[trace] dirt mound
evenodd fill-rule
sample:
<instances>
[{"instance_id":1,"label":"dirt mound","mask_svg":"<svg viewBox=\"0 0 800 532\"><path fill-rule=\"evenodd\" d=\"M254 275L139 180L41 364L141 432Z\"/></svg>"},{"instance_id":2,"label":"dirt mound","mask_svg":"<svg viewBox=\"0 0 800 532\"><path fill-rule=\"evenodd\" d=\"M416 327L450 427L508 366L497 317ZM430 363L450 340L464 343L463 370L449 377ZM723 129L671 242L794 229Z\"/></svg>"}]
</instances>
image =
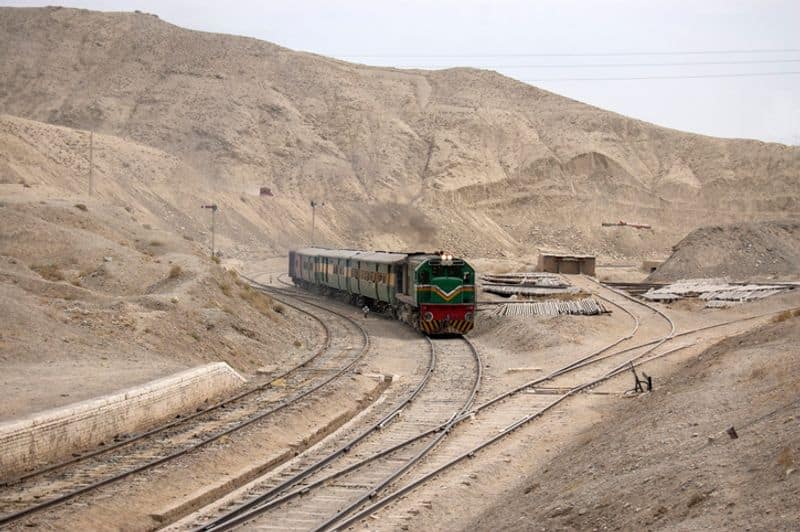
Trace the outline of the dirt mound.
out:
<instances>
[{"instance_id":1,"label":"dirt mound","mask_svg":"<svg viewBox=\"0 0 800 532\"><path fill-rule=\"evenodd\" d=\"M104 182L135 183L152 212L167 225L198 217L195 195L201 191L226 205L220 212L220 233L230 251L260 246L275 252L308 239L311 232L310 198L326 203L316 214L317 243L347 247L448 248L462 255L535 255L539 247L599 253L612 258L665 253L665 242L673 242L699 224L778 218L800 213L800 148L752 141L716 139L662 128L598 109L510 79L493 72L467 69L432 71L373 68L294 51L254 39L184 30L143 13L102 13L60 8L0 9L0 108L11 115L79 130L93 129L108 147L98 151L98 195L110 201L117 195ZM0 163L0 173L11 179L37 175L36 163L65 159L86 170L86 139L78 135L57 154L19 127L1 142L40 151L37 160L23 156ZM73 187L76 173L59 169L46 173L53 186ZM651 222L653 230L601 227L601 221ZM258 198L259 186L270 186L275 198ZM113 153L130 149L126 158Z\"/></svg>"},{"instance_id":2,"label":"dirt mound","mask_svg":"<svg viewBox=\"0 0 800 532\"><path fill-rule=\"evenodd\" d=\"M0 185L0 363L2 367L0 420L92 397L207 362L224 361L248 375L261 366L276 366L309 353L318 331L268 297L260 295L209 259L206 250L196 243L141 222L132 211L96 200L59 194L43 186Z\"/></svg>"},{"instance_id":3,"label":"dirt mound","mask_svg":"<svg viewBox=\"0 0 800 532\"><path fill-rule=\"evenodd\" d=\"M758 223L743 223L703 227L693 231L676 245L672 254L647 280L655 282L672 281L689 278L726 277L734 280L781 279L797 279L800 275L800 221L774 221Z\"/></svg>"},{"instance_id":4,"label":"dirt mound","mask_svg":"<svg viewBox=\"0 0 800 532\"><path fill-rule=\"evenodd\" d=\"M713 347L666 381L658 383L654 392L618 405L608 418L585 431L578 441L559 453L505 494L497 505L465 529L476 530L630 530L634 529L711 530L744 529L793 530L800 517L800 473L800 450L798 404L800 360L794 347L800 339L800 319L787 316L785 321L724 341ZM725 431L733 425L739 437L732 440Z\"/></svg>"}]
</instances>

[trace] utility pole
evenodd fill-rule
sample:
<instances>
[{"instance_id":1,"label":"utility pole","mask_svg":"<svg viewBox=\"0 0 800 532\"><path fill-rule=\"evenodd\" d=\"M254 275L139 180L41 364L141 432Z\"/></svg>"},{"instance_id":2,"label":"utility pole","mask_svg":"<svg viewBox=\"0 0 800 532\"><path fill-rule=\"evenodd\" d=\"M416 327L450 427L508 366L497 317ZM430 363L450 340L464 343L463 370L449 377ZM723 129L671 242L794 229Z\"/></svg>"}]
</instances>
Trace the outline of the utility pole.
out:
<instances>
[{"instance_id":1,"label":"utility pole","mask_svg":"<svg viewBox=\"0 0 800 532\"><path fill-rule=\"evenodd\" d=\"M202 208L211 210L211 257L213 261L215 254L215 214L219 207L215 204L210 204L201 206Z\"/></svg>"},{"instance_id":2,"label":"utility pole","mask_svg":"<svg viewBox=\"0 0 800 532\"><path fill-rule=\"evenodd\" d=\"M89 154L89 195L93 197L94 191L93 166L93 131L90 131Z\"/></svg>"}]
</instances>

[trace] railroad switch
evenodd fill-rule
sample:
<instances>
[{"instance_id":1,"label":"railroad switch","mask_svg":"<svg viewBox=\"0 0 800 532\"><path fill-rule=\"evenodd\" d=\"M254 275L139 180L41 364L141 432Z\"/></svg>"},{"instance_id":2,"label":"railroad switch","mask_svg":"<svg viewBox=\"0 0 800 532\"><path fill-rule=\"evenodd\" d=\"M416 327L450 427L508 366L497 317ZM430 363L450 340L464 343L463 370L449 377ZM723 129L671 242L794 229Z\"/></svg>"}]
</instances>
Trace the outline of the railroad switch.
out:
<instances>
[{"instance_id":1,"label":"railroad switch","mask_svg":"<svg viewBox=\"0 0 800 532\"><path fill-rule=\"evenodd\" d=\"M635 393L642 393L646 391L651 392L653 389L653 383L652 376L647 375L646 373L642 372L643 379L641 379L637 373L633 364L631 363L630 367L634 377L635 385L633 391Z\"/></svg>"}]
</instances>

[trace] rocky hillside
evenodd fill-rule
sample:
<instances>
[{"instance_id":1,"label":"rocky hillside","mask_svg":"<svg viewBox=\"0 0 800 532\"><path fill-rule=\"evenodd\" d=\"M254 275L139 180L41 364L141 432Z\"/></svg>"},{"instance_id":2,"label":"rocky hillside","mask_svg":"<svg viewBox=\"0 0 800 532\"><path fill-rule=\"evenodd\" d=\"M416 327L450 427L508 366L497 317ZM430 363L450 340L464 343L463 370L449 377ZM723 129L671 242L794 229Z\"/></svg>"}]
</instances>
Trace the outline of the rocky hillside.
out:
<instances>
[{"instance_id":1,"label":"rocky hillside","mask_svg":"<svg viewBox=\"0 0 800 532\"><path fill-rule=\"evenodd\" d=\"M143 13L104 13L58 8L0 8L0 109L11 116L81 130L93 129L111 144L129 143L138 153L161 161L151 174L141 174L138 164L104 151L98 171L98 194L113 199L105 182L137 183L150 202L199 227L202 212L181 197L200 191L227 207L221 211L221 231L235 251L260 246L278 251L310 236L310 198L327 202L318 213L318 241L334 245L390 247L441 246L468 253L533 254L538 246L598 251L612 257L664 251L668 244L702 222L773 218L800 214L800 149L754 141L717 139L669 130L592 107L490 72L470 69L431 71L373 68L294 51L254 39L184 30ZM8 183L24 178L35 185L41 169L26 156L12 160L0 158L0 176ZM85 178L85 168L54 166L46 174L66 188ZM600 227L602 220L651 222L652 231ZM50 149L22 136L2 141L25 144L52 165ZM260 186L270 186L277 198L265 204L255 194ZM85 140L70 146L69 158L85 159ZM158 215L168 228L174 221Z\"/></svg>"},{"instance_id":2,"label":"rocky hillside","mask_svg":"<svg viewBox=\"0 0 800 532\"><path fill-rule=\"evenodd\" d=\"M728 277L735 280L776 279L796 279L800 274L800 221L777 221L775 222L745 223L702 227L693 231L676 245L672 254L648 279L658 282L701 277Z\"/></svg>"}]
</instances>

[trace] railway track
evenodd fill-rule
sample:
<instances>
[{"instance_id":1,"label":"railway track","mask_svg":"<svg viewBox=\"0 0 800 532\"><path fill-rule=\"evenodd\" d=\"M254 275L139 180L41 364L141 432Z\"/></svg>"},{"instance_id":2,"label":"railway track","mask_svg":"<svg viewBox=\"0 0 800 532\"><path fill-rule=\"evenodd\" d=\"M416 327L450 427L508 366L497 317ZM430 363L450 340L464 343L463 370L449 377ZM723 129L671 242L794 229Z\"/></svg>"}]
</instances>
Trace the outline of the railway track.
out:
<instances>
[{"instance_id":1,"label":"railway track","mask_svg":"<svg viewBox=\"0 0 800 532\"><path fill-rule=\"evenodd\" d=\"M694 335L710 329L725 327L745 321L763 318L782 312L786 309L778 311L747 317L677 333L673 330L674 322L669 320L672 332L665 337L636 345L608 354L608 358L622 354L628 354L624 361L603 374L550 396L550 400L542 400L538 409L534 403L531 410L513 420L503 428L502 424L507 420L503 412L509 412L508 401L504 402L504 411L492 409L489 416L475 416L490 404L479 405L470 420L470 431L467 438L452 438L429 463L404 485L385 497L373 503L346 519L336 523L336 529L345 529L409 493L424 483L457 464L474 456L482 450L503 439L523 426L541 417L572 397L628 371L629 366L643 364L689 347L685 345L671 348L659 353L654 352L667 342L676 338ZM536 394L535 381L532 386L524 389L517 388L517 392L521 391ZM491 434L494 429L494 436L482 439L479 435ZM383 518L390 520L388 527L392 527L391 516ZM550 375L558 376L561 371L557 371ZM395 526L402 526L402 522L395 522ZM477 426L480 426L480 430L472 430ZM476 425L476 420L484 423ZM644 348L643 352L635 353Z\"/></svg>"},{"instance_id":2,"label":"railway track","mask_svg":"<svg viewBox=\"0 0 800 532\"><path fill-rule=\"evenodd\" d=\"M319 324L323 332L322 347L295 366L230 398L187 416L64 462L29 473L5 484L0 491L0 526L9 524L131 476L153 468L208 445L290 407L347 373L367 354L370 345L369 337L363 327L345 315L307 301L293 303L281 298L281 303L310 316ZM334 331L327 323L338 320L340 326ZM327 315L325 320L314 313L321 309ZM281 382L280 388L272 385Z\"/></svg>"},{"instance_id":3,"label":"railway track","mask_svg":"<svg viewBox=\"0 0 800 532\"><path fill-rule=\"evenodd\" d=\"M213 513L179 527L203 530L225 530L250 519L254 510L260 515L269 512L267 528L285 530L299 529L304 530L324 525L327 520L343 515L380 493L382 489L422 459L445 438L455 420L470 409L481 382L482 369L479 353L467 339L432 340L425 338L429 343L432 363L430 378L425 387L418 386L413 402L408 401L365 430L359 442L340 447L348 452L321 456L310 465L301 463L284 474L268 475L238 500L226 502L224 516ZM409 435L427 433L427 438L415 440L414 445L406 445Z\"/></svg>"},{"instance_id":4,"label":"railway track","mask_svg":"<svg viewBox=\"0 0 800 532\"><path fill-rule=\"evenodd\" d=\"M496 397L471 411L462 409L462 413L434 426L424 416L420 419L413 411L405 415L417 421L412 430L406 429L395 433L389 441L378 440L354 453L350 464L341 466L318 479L310 478L294 485L290 492L284 491L291 486L285 484L279 489L267 489L260 495L249 494L250 499L246 503L228 502L225 513L199 526L197 530L226 530L247 522L249 526L272 529L320 530L336 526L336 522L348 514L357 510L397 480L425 457L426 467L450 456L448 441L443 438L453 427L479 412L495 406L500 402L512 397L534 383L527 383L521 387ZM491 417L496 425L486 429L496 432L498 419L501 424L520 411L530 409L532 397L536 402L536 406L542 406L542 398L520 394L520 404L504 404L503 412L505 416L498 418L496 411ZM365 470L374 472L376 462L386 463L393 459L405 465L391 474L378 470L377 476L383 480L369 479L365 482L356 481ZM634 324L632 331L609 345L580 359L586 361L632 337L639 328L639 319L630 312ZM348 497L341 495L355 488L365 490L361 497L351 497L353 502L345 502ZM542 382L570 370L569 365L536 382ZM439 442L445 450L439 449L432 458L427 451ZM317 490L315 498L309 495L310 490ZM486 434L481 430L473 434Z\"/></svg>"},{"instance_id":5,"label":"railway track","mask_svg":"<svg viewBox=\"0 0 800 532\"><path fill-rule=\"evenodd\" d=\"M468 420L471 425L462 437L445 440L434 455L429 455L422 467L417 467L406 484L381 498L357 509L353 506L346 506L345 511L324 522L310 526L308 522L299 522L301 529L344 529L411 491L431 478L507 436L521 427L542 416L571 397L623 373L633 366L644 364L688 347L684 345L657 352L664 344L677 338L695 335L701 332L771 315L780 311L730 321L677 333L675 324L667 315L650 305L638 301L623 293L614 293L661 317L670 330L654 339L612 351L616 347L632 339L640 328L641 318L610 300L630 315L634 322L632 331L606 346L577 359L545 376L509 390L487 401L447 423L412 436L390 448L383 449L339 472L335 472L318 482L329 483L355 469L367 466L379 457L388 455L408 446L414 445L437 431L450 430ZM307 487L301 487L283 495L269 494L253 500L246 508L239 508L220 517L202 530L225 530L246 522L259 526L262 522L259 516L280 507L287 501L307 494ZM551 384L560 377L577 371L589 365L595 365L595 376L587 378L579 384L564 388L552 387L544 394L538 386L546 383ZM377 499L377 493L372 491L373 499ZM496 434L487 439L485 434ZM350 517L344 518L346 513L351 513Z\"/></svg>"}]
</instances>

